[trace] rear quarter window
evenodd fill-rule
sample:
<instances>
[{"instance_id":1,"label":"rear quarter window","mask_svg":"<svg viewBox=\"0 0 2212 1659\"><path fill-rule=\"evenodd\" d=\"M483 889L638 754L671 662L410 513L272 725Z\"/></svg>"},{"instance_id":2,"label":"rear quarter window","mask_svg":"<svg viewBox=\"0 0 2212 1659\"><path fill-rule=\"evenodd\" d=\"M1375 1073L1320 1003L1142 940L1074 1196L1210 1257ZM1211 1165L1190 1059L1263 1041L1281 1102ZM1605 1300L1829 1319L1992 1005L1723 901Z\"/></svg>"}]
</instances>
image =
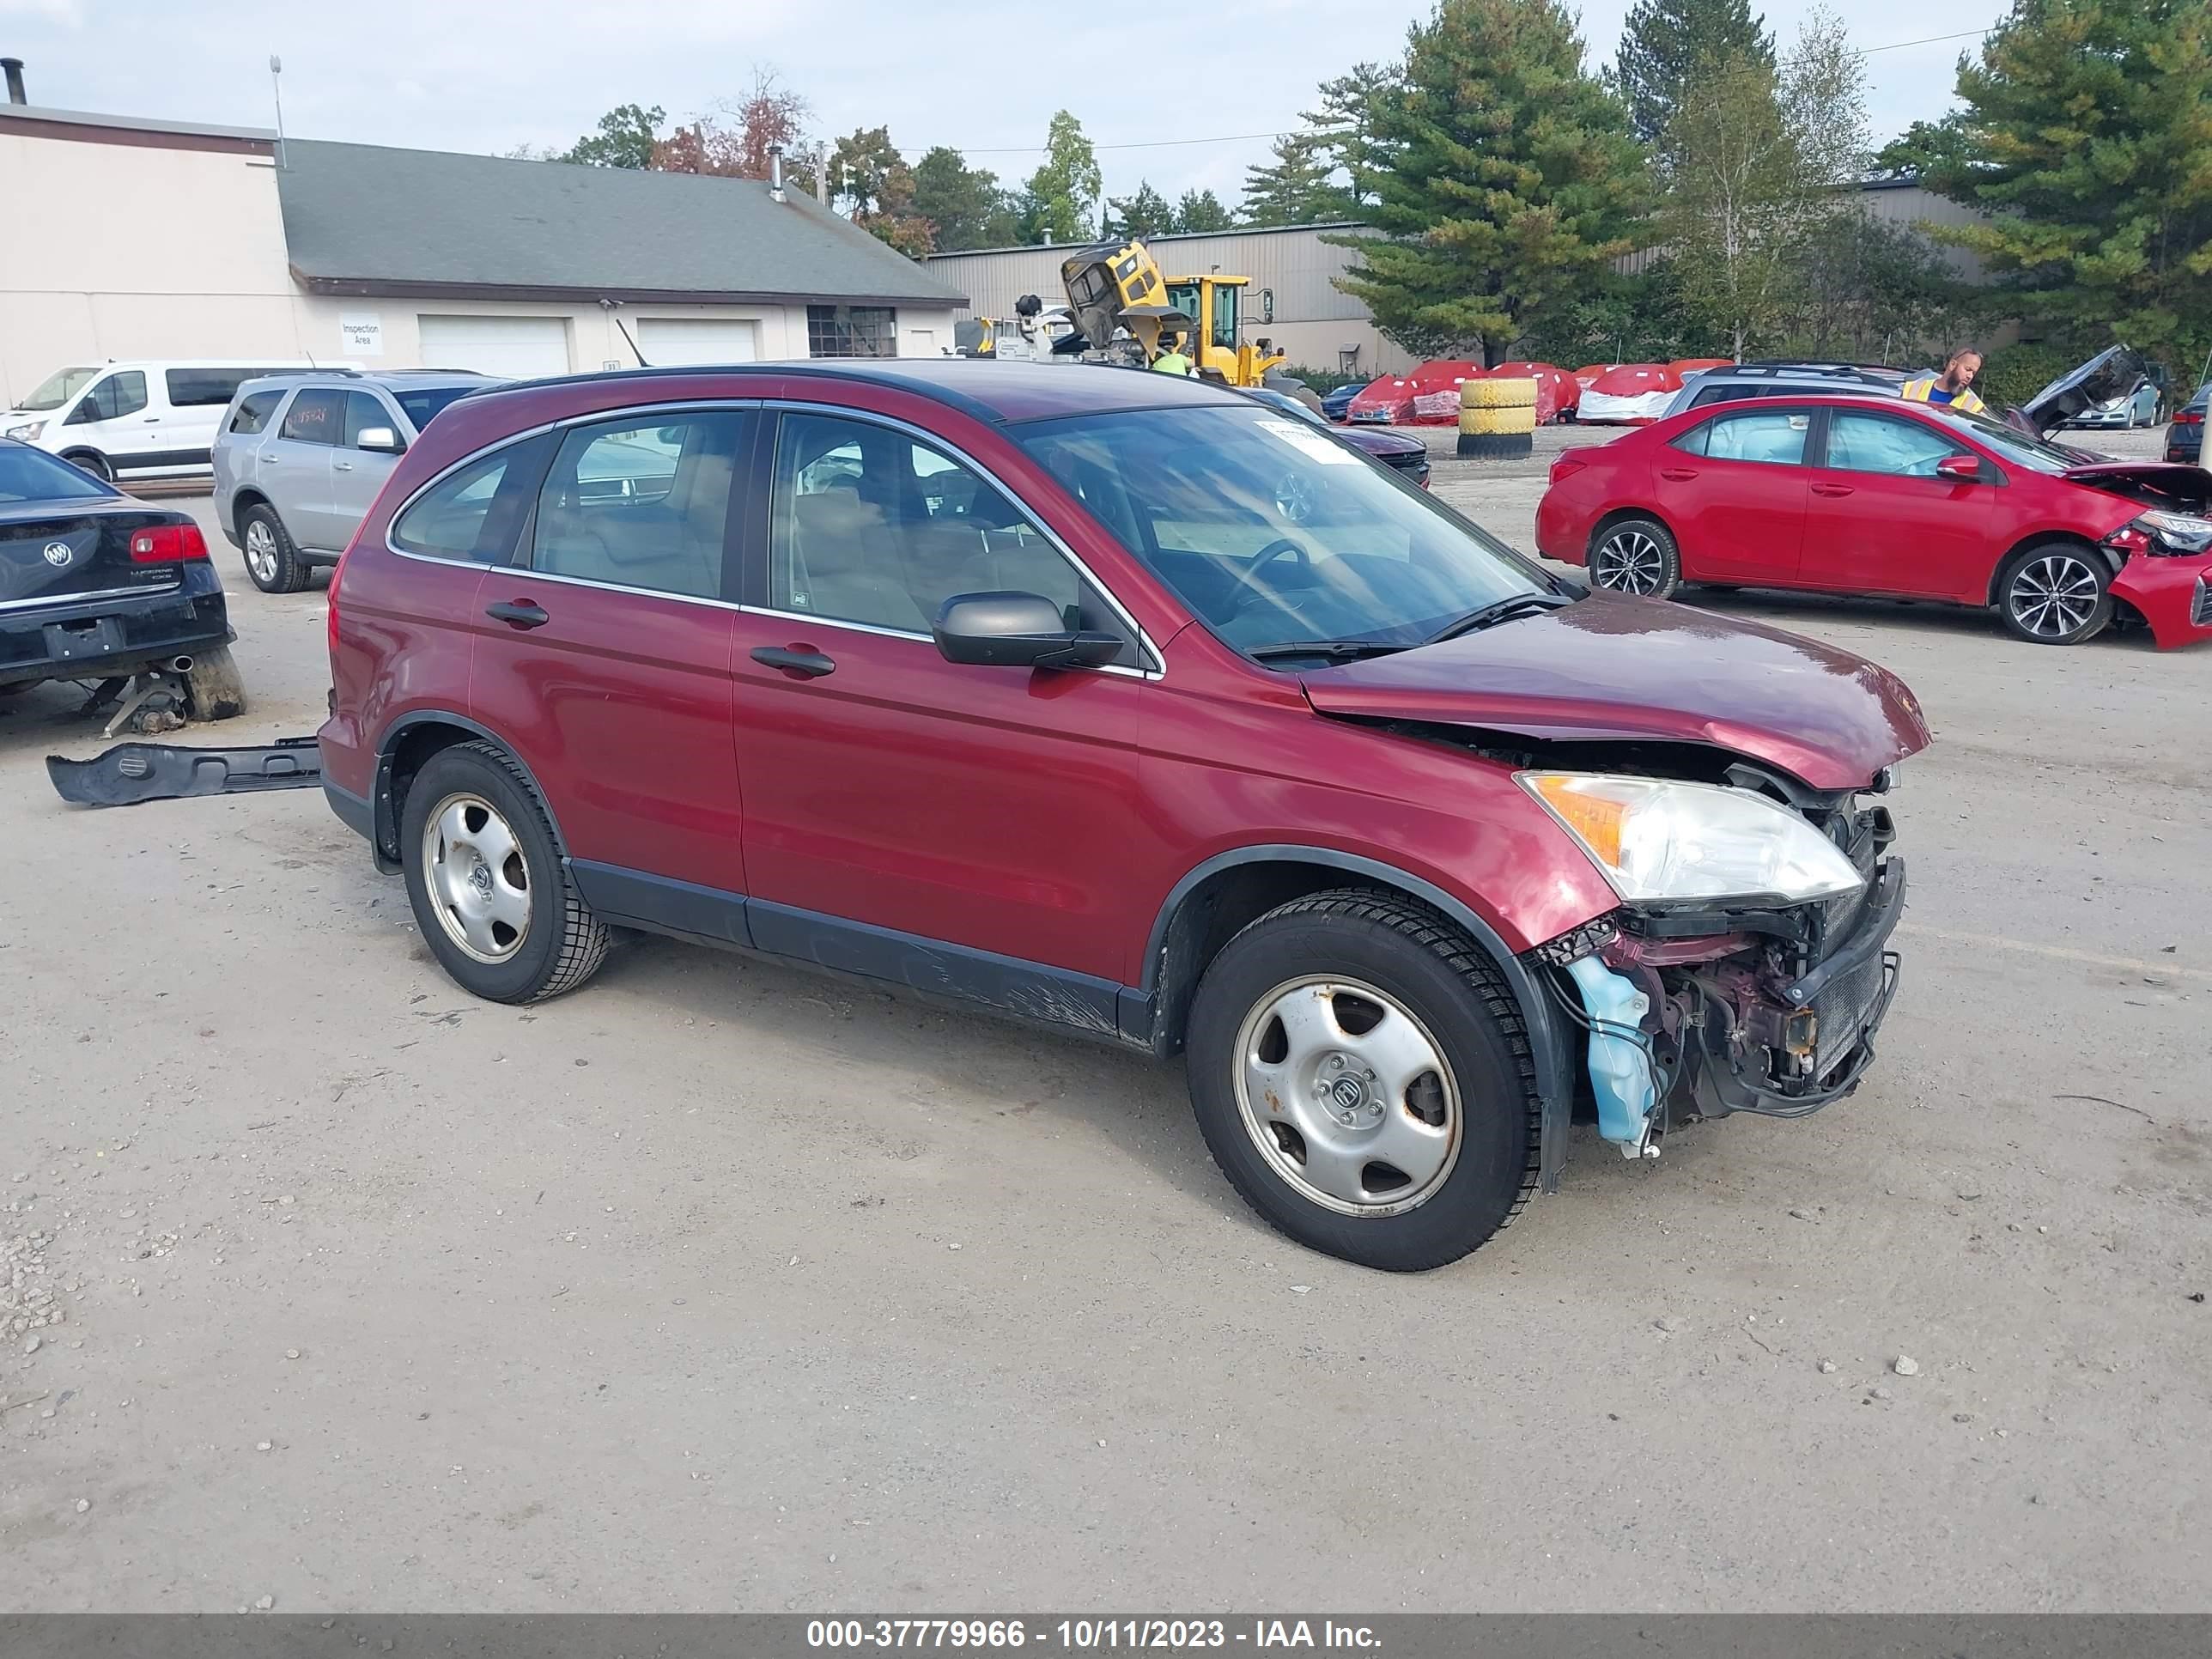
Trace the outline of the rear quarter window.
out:
<instances>
[{"instance_id":1,"label":"rear quarter window","mask_svg":"<svg viewBox=\"0 0 2212 1659\"><path fill-rule=\"evenodd\" d=\"M394 520L388 539L398 551L425 557L483 563L504 563L511 557L519 530L534 501L553 447L551 434L513 443L485 454L444 476L403 508Z\"/></svg>"},{"instance_id":2,"label":"rear quarter window","mask_svg":"<svg viewBox=\"0 0 2212 1659\"><path fill-rule=\"evenodd\" d=\"M240 400L232 414L226 428L229 433L248 435L262 432L286 395L282 388L257 392Z\"/></svg>"}]
</instances>

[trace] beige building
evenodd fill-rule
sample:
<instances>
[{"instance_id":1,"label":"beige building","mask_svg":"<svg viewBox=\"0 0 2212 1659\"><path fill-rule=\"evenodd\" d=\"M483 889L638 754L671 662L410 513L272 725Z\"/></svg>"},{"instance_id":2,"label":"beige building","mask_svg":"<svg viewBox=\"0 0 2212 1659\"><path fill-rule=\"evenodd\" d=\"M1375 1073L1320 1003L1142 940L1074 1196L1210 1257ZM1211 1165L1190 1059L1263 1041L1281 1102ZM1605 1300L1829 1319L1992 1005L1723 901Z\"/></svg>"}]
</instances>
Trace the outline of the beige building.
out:
<instances>
[{"instance_id":1,"label":"beige building","mask_svg":"<svg viewBox=\"0 0 2212 1659\"><path fill-rule=\"evenodd\" d=\"M60 366L125 358L311 361L395 368L440 366L525 377L634 365L852 356L935 356L951 346L952 317L966 296L799 191L775 192L767 183L297 140L282 146L270 131L151 121L0 103L0 183L7 252L0 261L0 407L7 407Z\"/></svg>"},{"instance_id":2,"label":"beige building","mask_svg":"<svg viewBox=\"0 0 2212 1659\"><path fill-rule=\"evenodd\" d=\"M1146 241L1168 277L1223 273L1249 276L1240 331L1248 342L1267 338L1296 366L1316 369L1354 369L1369 374L1398 371L1417 361L1381 335L1364 304L1335 289L1331 280L1348 270L1353 252L1322 239L1356 226L1320 225L1158 236ZM1064 302L1060 265L1072 250L1066 246L1026 246L933 255L924 262L930 275L969 295L975 316L1011 318L1017 299L1033 293L1049 304Z\"/></svg>"}]
</instances>

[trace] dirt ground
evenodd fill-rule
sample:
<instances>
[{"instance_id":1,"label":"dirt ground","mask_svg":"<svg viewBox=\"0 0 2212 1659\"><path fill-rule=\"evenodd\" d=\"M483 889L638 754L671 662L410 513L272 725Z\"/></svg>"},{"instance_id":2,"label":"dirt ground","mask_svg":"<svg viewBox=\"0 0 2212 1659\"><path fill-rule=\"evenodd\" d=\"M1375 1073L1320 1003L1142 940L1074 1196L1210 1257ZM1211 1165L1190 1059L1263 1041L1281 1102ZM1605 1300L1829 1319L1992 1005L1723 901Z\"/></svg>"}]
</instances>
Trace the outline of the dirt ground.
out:
<instances>
[{"instance_id":1,"label":"dirt ground","mask_svg":"<svg viewBox=\"0 0 2212 1659\"><path fill-rule=\"evenodd\" d=\"M1680 1133L1644 1166L1579 1133L1564 1187L1481 1253L1432 1276L1393 1279L1302 1252L1256 1222L1210 1166L1172 1068L659 940L629 945L586 991L527 1012L469 1000L434 968L403 896L313 792L76 812L51 793L41 758L104 746L58 687L0 703L0 1609L234 1611L1492 1609L2203 1610L2212 1500L2212 648L2161 655L2132 638L2063 652L2012 642L1987 619L1924 607L1741 595L1713 602L1877 656L1915 686L1939 738L1891 797L1913 878L1904 982L1880 1065L1857 1097L1802 1123L1736 1119ZM252 711L191 741L312 732L325 687L321 592L264 597L220 545ZM1438 492L1528 546L1543 457L1498 469L1440 464Z\"/></svg>"}]
</instances>

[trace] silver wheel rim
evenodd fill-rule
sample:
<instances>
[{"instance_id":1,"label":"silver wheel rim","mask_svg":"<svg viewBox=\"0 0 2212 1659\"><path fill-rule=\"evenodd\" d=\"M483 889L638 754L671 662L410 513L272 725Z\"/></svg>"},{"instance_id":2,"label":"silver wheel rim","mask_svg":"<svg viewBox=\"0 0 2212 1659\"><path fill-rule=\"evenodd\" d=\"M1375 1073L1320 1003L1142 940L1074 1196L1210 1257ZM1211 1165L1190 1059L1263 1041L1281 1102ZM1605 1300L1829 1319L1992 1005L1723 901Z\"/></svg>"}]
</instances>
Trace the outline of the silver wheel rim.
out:
<instances>
[{"instance_id":1,"label":"silver wheel rim","mask_svg":"<svg viewBox=\"0 0 2212 1659\"><path fill-rule=\"evenodd\" d=\"M1373 986L1357 980L1308 976L1283 982L1258 1000L1240 1028L1234 1053L1237 1100L1247 1133L1273 1172L1305 1199L1336 1212L1363 1217L1386 1217L1412 1210L1435 1195L1454 1169L1462 1140L1462 1115L1453 1075L1432 1034L1401 1003Z\"/></svg>"},{"instance_id":2,"label":"silver wheel rim","mask_svg":"<svg viewBox=\"0 0 2212 1659\"><path fill-rule=\"evenodd\" d=\"M265 520L257 519L249 521L245 529L244 556L250 573L263 584L273 584L277 575L278 551L274 535Z\"/></svg>"},{"instance_id":3,"label":"silver wheel rim","mask_svg":"<svg viewBox=\"0 0 2212 1659\"><path fill-rule=\"evenodd\" d=\"M532 908L528 867L513 830L496 808L479 795L460 792L441 799L426 821L421 849L425 886L433 908L450 941L476 961L493 965L511 959L528 937Z\"/></svg>"},{"instance_id":4,"label":"silver wheel rim","mask_svg":"<svg viewBox=\"0 0 2212 1659\"><path fill-rule=\"evenodd\" d=\"M1611 532L1599 546L1594 562L1593 579L1601 586L1632 595L1649 595L1658 591L1664 575L1664 556L1657 540L1639 530L1622 530Z\"/></svg>"},{"instance_id":5,"label":"silver wheel rim","mask_svg":"<svg viewBox=\"0 0 2212 1659\"><path fill-rule=\"evenodd\" d=\"M2051 554L2030 560L2015 573L2008 588L2008 602L2015 620L2024 630L2039 638L2060 639L2081 630L2093 617L2101 594L2096 574L2081 559L2069 554Z\"/></svg>"}]
</instances>

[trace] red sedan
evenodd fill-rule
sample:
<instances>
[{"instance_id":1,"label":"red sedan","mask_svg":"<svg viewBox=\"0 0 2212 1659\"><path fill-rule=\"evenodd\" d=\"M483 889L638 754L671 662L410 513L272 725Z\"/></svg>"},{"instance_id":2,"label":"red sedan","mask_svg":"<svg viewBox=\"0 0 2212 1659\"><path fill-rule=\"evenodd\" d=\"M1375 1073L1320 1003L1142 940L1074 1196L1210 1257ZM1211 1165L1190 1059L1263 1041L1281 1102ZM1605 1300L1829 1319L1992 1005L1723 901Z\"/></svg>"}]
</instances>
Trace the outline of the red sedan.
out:
<instances>
[{"instance_id":1,"label":"red sedan","mask_svg":"<svg viewBox=\"0 0 2212 1659\"><path fill-rule=\"evenodd\" d=\"M1688 410L1601 445L1571 450L1555 461L1537 518L1537 544L1546 557L1589 568L1595 585L1634 594L1668 598L1685 581L1942 600L1996 610L2013 633L2037 644L2081 644L2124 613L2148 625L2161 649L2212 638L2212 475L2194 465L2105 461L2028 436L2010 426L1933 405L1814 397L1763 399Z\"/></svg>"}]
</instances>

